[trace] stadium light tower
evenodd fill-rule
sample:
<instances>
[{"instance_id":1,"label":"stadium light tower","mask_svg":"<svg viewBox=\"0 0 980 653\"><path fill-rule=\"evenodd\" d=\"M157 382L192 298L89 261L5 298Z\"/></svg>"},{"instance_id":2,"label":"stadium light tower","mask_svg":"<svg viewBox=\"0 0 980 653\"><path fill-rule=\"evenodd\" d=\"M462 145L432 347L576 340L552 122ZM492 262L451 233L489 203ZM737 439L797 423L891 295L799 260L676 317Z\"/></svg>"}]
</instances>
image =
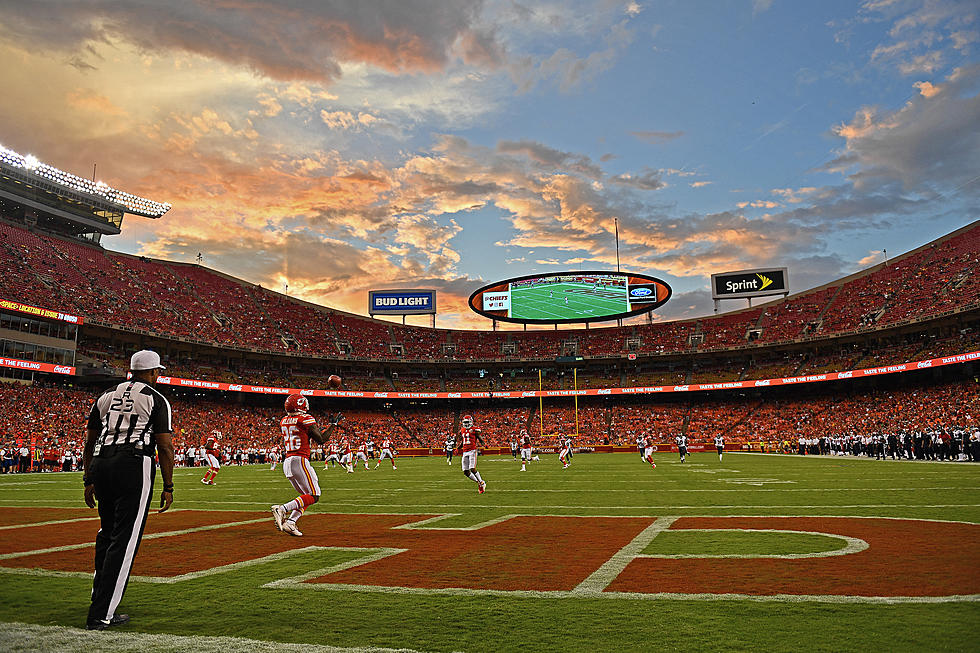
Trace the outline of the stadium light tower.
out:
<instances>
[{"instance_id":1,"label":"stadium light tower","mask_svg":"<svg viewBox=\"0 0 980 653\"><path fill-rule=\"evenodd\" d=\"M97 242L102 235L114 235L120 233L123 216L129 214L155 219L164 215L172 206L168 203L156 202L112 187L103 182L82 178L44 163L32 154L23 155L0 145L0 197L15 204L25 213L43 215L47 222L58 221L72 236L86 236Z\"/></svg>"},{"instance_id":2,"label":"stadium light tower","mask_svg":"<svg viewBox=\"0 0 980 653\"><path fill-rule=\"evenodd\" d=\"M617 272L620 272L620 261L619 246L618 223L618 217L614 217L615 243L616 250L616 254Z\"/></svg>"}]
</instances>

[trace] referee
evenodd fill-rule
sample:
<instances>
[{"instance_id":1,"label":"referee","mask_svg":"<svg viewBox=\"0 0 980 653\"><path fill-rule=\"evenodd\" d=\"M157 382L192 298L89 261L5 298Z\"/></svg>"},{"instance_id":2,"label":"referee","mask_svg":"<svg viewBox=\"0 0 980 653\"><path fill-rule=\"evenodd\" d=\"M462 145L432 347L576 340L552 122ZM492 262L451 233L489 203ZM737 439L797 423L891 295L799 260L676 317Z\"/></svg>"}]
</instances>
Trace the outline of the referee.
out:
<instances>
[{"instance_id":1,"label":"referee","mask_svg":"<svg viewBox=\"0 0 980 653\"><path fill-rule=\"evenodd\" d=\"M87 626L89 630L100 630L129 622L129 615L115 613L126 588L134 558L138 550L147 517L155 474L154 453L158 453L163 483L159 512L164 512L172 505L174 452L172 441L171 408L167 399L153 387L163 367L156 352L142 349L131 356L131 378L107 390L95 401L88 420L87 437L83 457L84 500L90 508L98 507L101 523L95 545L95 573Z\"/></svg>"}]
</instances>

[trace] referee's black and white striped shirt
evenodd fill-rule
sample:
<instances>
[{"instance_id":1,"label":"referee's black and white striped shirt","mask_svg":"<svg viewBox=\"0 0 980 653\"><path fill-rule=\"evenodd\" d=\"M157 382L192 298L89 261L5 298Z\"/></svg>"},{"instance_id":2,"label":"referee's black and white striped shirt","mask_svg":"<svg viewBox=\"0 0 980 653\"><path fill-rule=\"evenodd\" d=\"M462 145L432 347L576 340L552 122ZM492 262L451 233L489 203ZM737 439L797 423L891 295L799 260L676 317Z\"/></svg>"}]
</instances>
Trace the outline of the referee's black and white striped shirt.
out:
<instances>
[{"instance_id":1,"label":"referee's black and white striped shirt","mask_svg":"<svg viewBox=\"0 0 980 653\"><path fill-rule=\"evenodd\" d=\"M129 380L108 389L94 402L88 421L88 429L101 430L94 449L94 455L98 455L102 448L121 445L129 445L149 456L153 455L155 448L155 434L172 433L172 413L170 404L164 396L150 385L139 381Z\"/></svg>"}]
</instances>

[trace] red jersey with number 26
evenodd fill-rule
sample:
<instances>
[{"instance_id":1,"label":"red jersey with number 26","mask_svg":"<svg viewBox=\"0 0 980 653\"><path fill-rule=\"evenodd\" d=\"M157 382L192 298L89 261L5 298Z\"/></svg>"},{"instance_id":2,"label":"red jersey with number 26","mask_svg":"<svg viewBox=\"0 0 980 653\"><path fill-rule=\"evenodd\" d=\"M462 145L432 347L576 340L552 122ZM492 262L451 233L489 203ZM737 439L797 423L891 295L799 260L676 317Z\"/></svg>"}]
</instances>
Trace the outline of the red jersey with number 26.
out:
<instances>
[{"instance_id":1,"label":"red jersey with number 26","mask_svg":"<svg viewBox=\"0 0 980 653\"><path fill-rule=\"evenodd\" d=\"M461 452L464 453L478 449L478 444L476 434L480 432L480 429L470 428L460 428L461 446Z\"/></svg>"},{"instance_id":2,"label":"red jersey with number 26","mask_svg":"<svg viewBox=\"0 0 980 653\"><path fill-rule=\"evenodd\" d=\"M296 415L286 415L281 421L281 428L284 440L284 446L286 450L286 456L300 456L308 459L310 455L310 447L309 428L316 424L315 418L307 414L300 414Z\"/></svg>"}]
</instances>

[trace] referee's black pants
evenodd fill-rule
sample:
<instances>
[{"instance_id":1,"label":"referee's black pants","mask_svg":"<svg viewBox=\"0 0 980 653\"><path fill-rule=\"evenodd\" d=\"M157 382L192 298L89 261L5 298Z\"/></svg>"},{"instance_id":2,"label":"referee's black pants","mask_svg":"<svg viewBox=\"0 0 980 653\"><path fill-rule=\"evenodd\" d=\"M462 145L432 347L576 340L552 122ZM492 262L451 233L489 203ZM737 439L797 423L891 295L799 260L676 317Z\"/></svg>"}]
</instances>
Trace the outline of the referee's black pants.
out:
<instances>
[{"instance_id":1,"label":"referee's black pants","mask_svg":"<svg viewBox=\"0 0 980 653\"><path fill-rule=\"evenodd\" d=\"M154 458L134 454L129 448L120 448L113 452L93 458L90 477L94 484L101 524L96 540L95 553L95 574L93 582L92 600L88 616L88 623L111 620L125 592L134 559L139 547L147 517L155 474Z\"/></svg>"}]
</instances>

